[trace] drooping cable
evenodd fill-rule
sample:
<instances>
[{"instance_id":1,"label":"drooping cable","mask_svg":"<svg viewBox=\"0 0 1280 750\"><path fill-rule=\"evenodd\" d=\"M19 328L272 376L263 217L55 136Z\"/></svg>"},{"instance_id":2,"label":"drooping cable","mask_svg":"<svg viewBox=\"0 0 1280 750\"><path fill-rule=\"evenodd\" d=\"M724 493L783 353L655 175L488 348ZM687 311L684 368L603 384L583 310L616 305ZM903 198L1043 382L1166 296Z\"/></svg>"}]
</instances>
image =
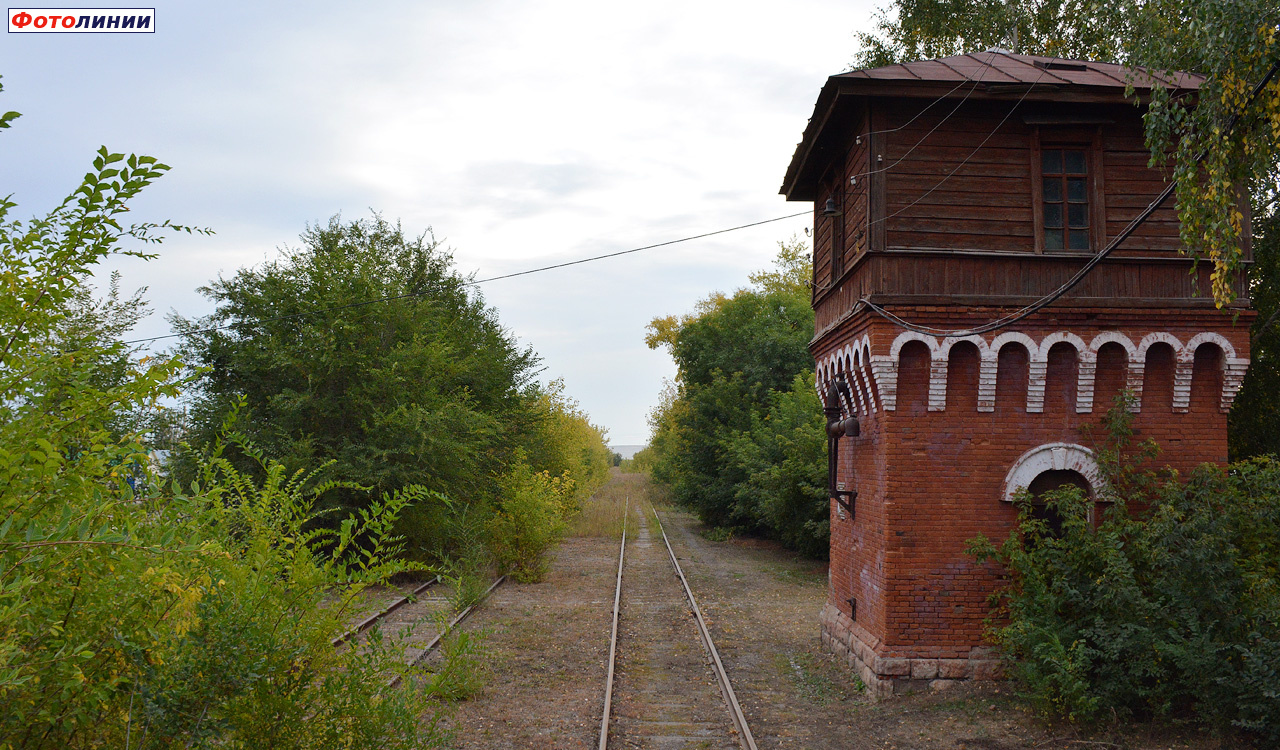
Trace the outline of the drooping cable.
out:
<instances>
[{"instance_id":1,"label":"drooping cable","mask_svg":"<svg viewBox=\"0 0 1280 750\"><path fill-rule=\"evenodd\" d=\"M1077 285L1103 260L1123 242L1169 198L1176 188L1176 183L1170 182L1160 194L1114 238L1066 282L1056 289L1038 300L1007 315L979 326L967 329L943 329L911 323L864 297L859 303L882 317L907 330L928 335L959 337L982 334L1012 325L1056 301ZM1229 134L1239 120L1243 112L1247 110L1275 76L1280 67L1280 59L1272 66L1253 90L1241 110L1233 114L1226 123L1224 135Z\"/></svg>"},{"instance_id":2,"label":"drooping cable","mask_svg":"<svg viewBox=\"0 0 1280 750\"><path fill-rule=\"evenodd\" d=\"M599 255L476 280L466 280L463 285L473 286L494 281L528 275L597 261L686 242L798 217L811 215L810 210L773 218L616 252ZM223 325L203 328L185 332L124 341L123 345L143 344L182 336L204 334L244 326L292 319L313 315L322 315L349 309L422 296L430 293L428 290L382 297L341 305Z\"/></svg>"}]
</instances>

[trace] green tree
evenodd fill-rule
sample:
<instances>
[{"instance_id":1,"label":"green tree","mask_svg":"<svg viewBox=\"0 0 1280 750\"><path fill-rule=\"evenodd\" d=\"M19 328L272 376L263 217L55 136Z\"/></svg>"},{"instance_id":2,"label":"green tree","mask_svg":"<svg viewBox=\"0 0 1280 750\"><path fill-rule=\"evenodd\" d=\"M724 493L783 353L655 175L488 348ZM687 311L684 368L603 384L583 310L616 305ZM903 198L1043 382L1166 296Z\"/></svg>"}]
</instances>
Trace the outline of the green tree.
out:
<instances>
[{"instance_id":1,"label":"green tree","mask_svg":"<svg viewBox=\"0 0 1280 750\"><path fill-rule=\"evenodd\" d=\"M785 546L813 558L827 558L830 528L829 498L827 489L825 416L814 386L815 372L807 370L796 375L789 390L772 392L767 413L755 415L750 430L739 433L730 445L734 463L745 468L746 478L735 487L735 499L738 504L752 509L751 513Z\"/></svg>"},{"instance_id":2,"label":"green tree","mask_svg":"<svg viewBox=\"0 0 1280 750\"><path fill-rule=\"evenodd\" d=\"M808 554L825 556L827 543L827 502L825 491L814 487L812 478L824 472L825 442L821 411L812 392L812 360L807 347L814 327L808 284L811 273L808 251L803 242L783 243L774 268L751 276L753 286L728 296L717 293L700 302L694 314L659 318L651 323L647 340L651 347L665 346L676 361L679 374L650 418L654 434L641 464L650 465L653 478L668 488L677 501L696 510L705 523L768 535Z\"/></svg>"},{"instance_id":3,"label":"green tree","mask_svg":"<svg viewBox=\"0 0 1280 750\"><path fill-rule=\"evenodd\" d=\"M1250 275L1250 297L1258 316L1252 328L1251 365L1229 416L1229 436L1231 457L1235 460L1256 456L1280 453L1280 215L1273 207L1255 220L1253 249L1255 262Z\"/></svg>"},{"instance_id":4,"label":"green tree","mask_svg":"<svg viewBox=\"0 0 1280 750\"><path fill-rule=\"evenodd\" d=\"M129 202L169 169L151 157L112 153L102 148L79 188L51 212L28 220L12 219L13 201L0 199L0 432L0 706L0 748L278 748L359 747L417 748L437 744L438 734L420 718L429 711L431 690L384 692L378 677L399 662L390 644L365 652L334 650L329 640L340 632L362 587L409 568L392 560L398 544L390 532L400 509L425 495L420 488L377 500L333 530L314 530L315 498L328 487L315 472L291 474L278 464L263 460L258 481L241 473L214 452L201 460L194 484L170 488L149 469L145 437L130 416L181 394L180 363L169 357L136 359L118 338L141 304L138 297L92 302L87 283L95 264L112 255L150 256L140 249L181 227L169 222L122 224ZM243 456L261 458L246 446Z\"/></svg>"},{"instance_id":5,"label":"green tree","mask_svg":"<svg viewBox=\"0 0 1280 750\"><path fill-rule=\"evenodd\" d=\"M1129 20L1126 3L1106 0L924 0L895 0L889 7L878 9L874 31L857 33L860 48L853 63L858 67L875 67L908 61L961 54L994 48L1004 48L1016 52L1070 58L1114 60L1122 56Z\"/></svg>"},{"instance_id":6,"label":"green tree","mask_svg":"<svg viewBox=\"0 0 1280 750\"><path fill-rule=\"evenodd\" d=\"M194 438L199 444L211 441L229 414L243 400L236 428L288 466L308 465L316 460L335 460L335 475L382 493L417 483L463 502L491 501L497 492L493 478L509 466L534 420L528 391L538 360L532 351L520 348L468 280L453 270L451 256L429 235L407 238L400 227L377 217L345 223L336 218L302 233L302 248L286 248L280 258L211 283L201 290L218 305L214 314L199 320L174 320L185 336L181 355L200 369L200 396L193 408ZM352 507L365 501L366 492L334 493L329 502Z\"/></svg>"},{"instance_id":7,"label":"green tree","mask_svg":"<svg viewBox=\"0 0 1280 750\"><path fill-rule=\"evenodd\" d=\"M529 431L524 443L531 466L535 471L545 472L552 477L570 477L575 486L569 496L571 505L576 508L607 481L614 455L607 446L605 430L594 425L576 401L566 395L563 379L555 379L545 386L536 389L533 407L536 422Z\"/></svg>"}]
</instances>

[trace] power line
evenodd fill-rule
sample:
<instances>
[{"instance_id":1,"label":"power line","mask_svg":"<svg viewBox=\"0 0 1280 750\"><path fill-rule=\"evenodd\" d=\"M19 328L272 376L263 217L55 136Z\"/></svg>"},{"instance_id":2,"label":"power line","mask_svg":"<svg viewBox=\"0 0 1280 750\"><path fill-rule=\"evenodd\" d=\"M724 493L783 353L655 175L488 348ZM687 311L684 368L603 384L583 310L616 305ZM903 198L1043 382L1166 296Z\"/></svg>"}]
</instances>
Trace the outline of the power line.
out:
<instances>
[{"instance_id":1,"label":"power line","mask_svg":"<svg viewBox=\"0 0 1280 750\"><path fill-rule=\"evenodd\" d=\"M1054 302L1076 285L1099 263L1136 230L1174 191L1176 183L1169 183L1159 196L1155 199L1098 253L1093 256L1071 279L1049 294L1011 314L979 326L962 330L948 330L912 324L865 298L859 301L882 317L910 331L932 335L960 337L985 333L1005 327L1025 318Z\"/></svg>"},{"instance_id":2,"label":"power line","mask_svg":"<svg viewBox=\"0 0 1280 750\"><path fill-rule=\"evenodd\" d=\"M494 281L528 275L606 259L686 242L794 218L811 215L811 211L805 211L644 246L575 260L477 280L466 280L464 286L473 286ZM123 345L143 344L167 339L231 329L248 324L252 325L291 319L312 315L321 315L359 307L417 297L429 294L429 290L375 298L359 302L248 321L153 337L124 341Z\"/></svg>"},{"instance_id":3,"label":"power line","mask_svg":"<svg viewBox=\"0 0 1280 750\"><path fill-rule=\"evenodd\" d=\"M870 131L860 137L868 137L874 134L889 133L904 129L943 99L949 97L967 83L972 84L961 100L936 124L905 152L903 156L886 166L878 169L870 169L863 173L851 176L857 178L866 177L889 171L904 161L958 111L978 88L988 71L994 69L992 62L999 52L992 48L986 66L975 80L966 78L950 91L940 96L902 125L896 128ZM1040 81L1038 77L1031 87Z\"/></svg>"},{"instance_id":4,"label":"power line","mask_svg":"<svg viewBox=\"0 0 1280 750\"><path fill-rule=\"evenodd\" d=\"M1158 196L1114 238L1065 283L1057 289L1034 302L1012 313L974 328L957 330L949 330L914 324L888 311L864 297L859 303L884 318L907 330L928 335L959 337L982 334L1012 325L1056 301L1077 285L1104 259L1134 232L1162 204L1170 197L1176 188L1176 182L1170 182ZM1229 118L1224 131L1224 136L1230 133L1238 122L1242 113L1248 109L1280 69L1280 60L1277 60L1255 87L1243 107ZM1203 151L1196 160L1201 161L1205 155Z\"/></svg>"},{"instance_id":5,"label":"power line","mask_svg":"<svg viewBox=\"0 0 1280 750\"><path fill-rule=\"evenodd\" d=\"M812 211L805 211L760 221L683 238L617 252L552 265L483 279L468 283L478 284L551 270L595 261L662 247L708 237L738 230L798 217L810 215Z\"/></svg>"},{"instance_id":6,"label":"power line","mask_svg":"<svg viewBox=\"0 0 1280 750\"><path fill-rule=\"evenodd\" d=\"M872 224L883 222L895 217L916 205L943 185L969 162L1005 124L1043 77L1045 72L1043 70L1037 78L1033 81L990 133L953 169L931 188L911 202L893 213L875 220Z\"/></svg>"},{"instance_id":7,"label":"power line","mask_svg":"<svg viewBox=\"0 0 1280 750\"><path fill-rule=\"evenodd\" d=\"M868 222L868 228L893 218L913 207L941 187L969 162L1004 125L1044 76L1043 70L1028 87L1000 121L974 149L955 167L930 188L911 202L893 213ZM873 170L867 173L886 172L905 160L905 156L881 170ZM817 288L817 292L823 292L831 288L837 281L833 278L829 283ZM947 119L958 110L959 104L947 115ZM932 134L943 123L940 123L924 137ZM910 150L912 151L923 142L923 138ZM961 105L973 91L971 90L960 103Z\"/></svg>"}]
</instances>

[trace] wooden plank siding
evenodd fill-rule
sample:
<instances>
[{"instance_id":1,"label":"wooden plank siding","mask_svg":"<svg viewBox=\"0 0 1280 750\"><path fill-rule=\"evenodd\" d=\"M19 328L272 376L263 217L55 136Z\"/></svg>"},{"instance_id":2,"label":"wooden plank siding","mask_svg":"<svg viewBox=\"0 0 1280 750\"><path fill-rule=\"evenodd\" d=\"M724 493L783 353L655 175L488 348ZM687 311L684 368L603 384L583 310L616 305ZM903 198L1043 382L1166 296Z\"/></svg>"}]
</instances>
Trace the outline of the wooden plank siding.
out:
<instances>
[{"instance_id":1,"label":"wooden plank siding","mask_svg":"<svg viewBox=\"0 0 1280 750\"><path fill-rule=\"evenodd\" d=\"M823 291L840 282L832 274L833 226L842 228L843 261L840 276L845 277L857 262L869 249L868 223L870 186L868 157L869 149L868 140L857 135L868 130L866 115L856 120L856 132L850 136L844 155L836 162L836 166L823 179L818 198L814 204L814 266L815 298L822 297ZM838 221L823 215L827 199L836 195L843 216Z\"/></svg>"},{"instance_id":2,"label":"wooden plank siding","mask_svg":"<svg viewBox=\"0 0 1280 750\"><path fill-rule=\"evenodd\" d=\"M1165 188L1163 169L1149 167L1139 109L1130 105L1077 105L1064 112L1033 103L944 100L921 112L933 100L868 98L856 132L883 131L861 139L850 133L847 152L824 181L815 209L815 297L820 331L864 297L902 300L954 297L988 300L992 304L1022 304L1056 289L1134 218ZM1179 225L1172 198L1064 299L1063 304L1125 303L1125 299L1166 300L1175 305L1208 305L1207 266L1192 275L1190 261L1180 255ZM1089 155L1091 247L1087 251L1036 250L1040 142L1081 143ZM844 186L845 271L839 279L830 276L831 219L820 214L836 181ZM1248 298L1242 277L1235 284L1242 300ZM852 175L869 175L855 186L848 183ZM1057 126L1054 116L1070 122Z\"/></svg>"},{"instance_id":3,"label":"wooden plank siding","mask_svg":"<svg viewBox=\"0 0 1280 750\"><path fill-rule=\"evenodd\" d=\"M1051 292L1067 280L1088 260L1088 255L972 254L919 251L870 253L842 283L825 294L816 308L815 330L823 331L846 313L864 296L883 304L942 305L970 304L1022 306ZM1171 306L1192 305L1212 309L1208 264L1201 263L1195 274L1191 274L1192 262L1184 258L1116 258L1102 262L1055 306L1120 307L1163 301ZM1248 298L1243 275L1237 277L1236 290L1241 299Z\"/></svg>"}]
</instances>

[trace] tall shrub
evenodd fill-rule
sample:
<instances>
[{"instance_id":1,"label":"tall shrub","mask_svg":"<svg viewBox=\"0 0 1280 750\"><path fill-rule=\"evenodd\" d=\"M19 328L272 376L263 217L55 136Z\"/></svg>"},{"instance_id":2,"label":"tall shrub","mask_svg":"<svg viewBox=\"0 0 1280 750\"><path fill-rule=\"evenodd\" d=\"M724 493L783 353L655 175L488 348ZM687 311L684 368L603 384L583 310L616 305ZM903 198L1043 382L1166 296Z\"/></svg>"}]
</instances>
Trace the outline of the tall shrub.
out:
<instances>
[{"instance_id":1,"label":"tall shrub","mask_svg":"<svg viewBox=\"0 0 1280 750\"><path fill-rule=\"evenodd\" d=\"M185 336L180 351L190 364L201 368L193 417L193 442L211 442L236 403L244 402L236 428L289 467L333 460L334 475L384 493L417 483L464 503L492 501L497 488L489 478L509 465L533 421L528 392L538 360L533 351L519 347L475 288L453 268L451 255L429 235L406 236L401 227L378 217L344 223L337 217L303 232L301 248L287 248L274 260L214 281L202 290L218 307L206 319L174 321ZM369 495L335 490L325 499L330 506L359 507Z\"/></svg>"},{"instance_id":2,"label":"tall shrub","mask_svg":"<svg viewBox=\"0 0 1280 750\"><path fill-rule=\"evenodd\" d=\"M811 268L807 249L802 242L784 243L773 269L752 276L752 286L730 295L712 294L691 315L654 320L647 340L651 347L666 346L677 364L678 377L652 415L650 451L644 458L654 479L680 503L696 511L704 523L771 536L808 555L826 557L828 540L828 503L821 478L825 469L825 441L821 409L812 393L812 359L807 346L814 330L809 287Z\"/></svg>"},{"instance_id":3,"label":"tall shrub","mask_svg":"<svg viewBox=\"0 0 1280 750\"><path fill-rule=\"evenodd\" d=\"M200 463L194 484L172 487L151 471L141 423L131 418L181 393L180 363L170 358L135 359L118 340L120 330L100 307L82 304L91 268L110 254L135 254L175 224L121 224L130 200L169 169L150 157L111 153L103 148L77 191L51 212L26 221L11 218L15 203L0 199L0 465L0 748L310 748L352 746L407 748L435 745L426 692L385 692L376 676L397 664L392 648L338 653L330 645L360 588L406 567L384 559L397 549L389 528L416 491L374 500L359 514L324 532L315 531L315 497L328 487L312 473L295 474L268 460L249 478L216 455Z\"/></svg>"},{"instance_id":4,"label":"tall shrub","mask_svg":"<svg viewBox=\"0 0 1280 750\"><path fill-rule=\"evenodd\" d=\"M999 546L980 538L971 545L978 558L998 561L1010 572L1009 585L998 594L1000 618L992 632L1031 698L1044 709L1083 720L1114 713L1194 719L1222 733L1239 732L1280 743L1280 696L1275 687L1280 668L1280 463L1264 457L1223 468L1206 464L1187 478L1139 472L1128 443L1130 414L1121 405L1111 412L1111 445L1100 451L1113 495L1099 525L1089 521L1090 500L1073 488L1049 494L1048 502L1063 520L1058 535L1034 516L1024 497L1018 526Z\"/></svg>"}]
</instances>

